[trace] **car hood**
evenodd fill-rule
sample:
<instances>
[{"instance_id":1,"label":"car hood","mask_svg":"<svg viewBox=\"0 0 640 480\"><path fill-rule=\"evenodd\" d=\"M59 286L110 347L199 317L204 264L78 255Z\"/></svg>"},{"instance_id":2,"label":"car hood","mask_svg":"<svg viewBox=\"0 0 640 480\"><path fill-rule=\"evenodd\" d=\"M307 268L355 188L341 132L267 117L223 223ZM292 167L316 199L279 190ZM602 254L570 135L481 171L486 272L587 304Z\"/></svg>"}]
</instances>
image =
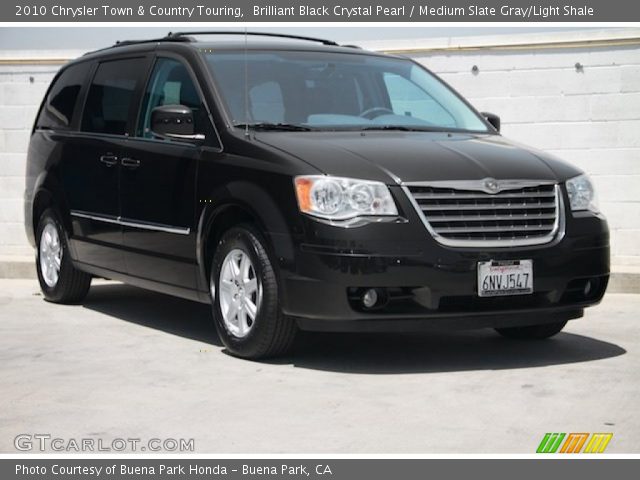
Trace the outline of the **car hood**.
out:
<instances>
[{"instance_id":1,"label":"car hood","mask_svg":"<svg viewBox=\"0 0 640 480\"><path fill-rule=\"evenodd\" d=\"M490 177L497 179L531 179L563 181L582 172L578 169L548 154L506 139L500 135L429 132L403 132L389 131L371 132L350 131L346 132L257 132L255 136L257 140L298 158L326 174L340 176L382 181L386 183L449 180L477 180Z\"/></svg>"}]
</instances>

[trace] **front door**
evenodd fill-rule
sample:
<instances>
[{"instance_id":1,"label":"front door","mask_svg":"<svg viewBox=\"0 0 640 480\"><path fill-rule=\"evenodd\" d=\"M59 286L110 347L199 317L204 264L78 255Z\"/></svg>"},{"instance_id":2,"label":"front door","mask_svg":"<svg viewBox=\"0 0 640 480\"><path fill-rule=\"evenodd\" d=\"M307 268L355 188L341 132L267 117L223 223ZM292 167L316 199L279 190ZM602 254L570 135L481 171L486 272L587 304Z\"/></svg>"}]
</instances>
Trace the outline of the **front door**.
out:
<instances>
[{"instance_id":1,"label":"front door","mask_svg":"<svg viewBox=\"0 0 640 480\"><path fill-rule=\"evenodd\" d=\"M197 268L196 250L195 187L198 164L201 154L199 145L157 138L150 130L150 119L153 108L164 105L185 105L193 110L196 133L210 134L211 127L196 84L187 67L177 59L159 57L156 62L144 93L135 134L128 142L126 157L122 159L121 189L122 217L126 265L129 274L182 288L195 289Z\"/></svg>"}]
</instances>

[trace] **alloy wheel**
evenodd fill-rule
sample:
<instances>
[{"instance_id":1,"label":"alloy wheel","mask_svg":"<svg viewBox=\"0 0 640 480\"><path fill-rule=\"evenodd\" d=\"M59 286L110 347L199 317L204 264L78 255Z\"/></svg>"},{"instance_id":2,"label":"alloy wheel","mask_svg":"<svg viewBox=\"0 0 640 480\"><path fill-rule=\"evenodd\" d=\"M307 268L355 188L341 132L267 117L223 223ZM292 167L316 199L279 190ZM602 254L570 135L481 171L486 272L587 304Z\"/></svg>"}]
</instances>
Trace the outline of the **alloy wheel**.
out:
<instances>
[{"instance_id":1,"label":"alloy wheel","mask_svg":"<svg viewBox=\"0 0 640 480\"><path fill-rule=\"evenodd\" d=\"M58 230L53 222L49 222L44 227L41 234L39 249L39 256L40 268L43 279L48 287L54 288L57 284L59 279L62 260L62 248L59 235Z\"/></svg>"},{"instance_id":2,"label":"alloy wheel","mask_svg":"<svg viewBox=\"0 0 640 480\"><path fill-rule=\"evenodd\" d=\"M226 256L221 267L218 285L218 298L220 309L226 329L234 336L238 338L244 338L250 333L254 326L260 307L262 296L262 288L251 259L247 253L239 249L233 249Z\"/></svg>"}]
</instances>

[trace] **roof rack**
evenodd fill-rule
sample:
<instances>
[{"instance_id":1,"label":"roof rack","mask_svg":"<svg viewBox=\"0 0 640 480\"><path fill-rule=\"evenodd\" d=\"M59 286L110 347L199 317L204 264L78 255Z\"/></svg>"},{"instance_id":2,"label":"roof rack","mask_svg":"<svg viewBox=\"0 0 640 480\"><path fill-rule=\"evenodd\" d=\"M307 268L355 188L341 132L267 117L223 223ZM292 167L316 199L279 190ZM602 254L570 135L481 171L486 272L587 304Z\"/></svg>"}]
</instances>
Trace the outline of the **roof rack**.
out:
<instances>
[{"instance_id":1,"label":"roof rack","mask_svg":"<svg viewBox=\"0 0 640 480\"><path fill-rule=\"evenodd\" d=\"M134 40L130 40L116 41L116 43L110 46L87 52L83 55L87 55L111 49L112 48L122 47L132 45L137 45L142 44L164 42L168 41L177 42L188 42L193 41L187 37L172 37L166 36L166 37L151 39Z\"/></svg>"},{"instance_id":2,"label":"roof rack","mask_svg":"<svg viewBox=\"0 0 640 480\"><path fill-rule=\"evenodd\" d=\"M316 42L331 46L340 46L334 41L312 37L284 34L261 32L227 31L194 31L190 32L170 32L164 37L152 39L134 40L129 40L117 41L114 45L86 53L86 55L114 48L142 44L164 42L196 42L190 35L238 35L259 36L283 38L307 41Z\"/></svg>"},{"instance_id":3,"label":"roof rack","mask_svg":"<svg viewBox=\"0 0 640 480\"><path fill-rule=\"evenodd\" d=\"M169 41L178 42L189 42L192 40L187 37L174 37L167 36L161 38L142 40L129 40L117 41L112 47L116 47L132 45L148 43L153 43Z\"/></svg>"},{"instance_id":4,"label":"roof rack","mask_svg":"<svg viewBox=\"0 0 640 480\"><path fill-rule=\"evenodd\" d=\"M330 46L339 46L336 42L329 40L312 37L294 35L273 33L261 32L229 31L192 31L188 32L170 32L164 40L170 40L187 39L181 41L194 41L188 37L194 35L239 35L273 37L308 41L321 43Z\"/></svg>"}]
</instances>

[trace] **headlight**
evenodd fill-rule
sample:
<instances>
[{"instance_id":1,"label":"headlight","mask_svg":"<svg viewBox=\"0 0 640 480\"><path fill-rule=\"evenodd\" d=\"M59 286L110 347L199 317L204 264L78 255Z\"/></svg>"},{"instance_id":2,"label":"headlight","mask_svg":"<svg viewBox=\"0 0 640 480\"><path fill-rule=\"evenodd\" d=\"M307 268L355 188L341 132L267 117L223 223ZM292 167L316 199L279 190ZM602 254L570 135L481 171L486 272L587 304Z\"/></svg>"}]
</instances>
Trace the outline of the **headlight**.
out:
<instances>
[{"instance_id":1,"label":"headlight","mask_svg":"<svg viewBox=\"0 0 640 480\"><path fill-rule=\"evenodd\" d=\"M570 201L571 208L573 211L586 210L598 211L597 199L594 188L588 176L584 174L570 179L566 181L566 185L567 191Z\"/></svg>"},{"instance_id":2,"label":"headlight","mask_svg":"<svg viewBox=\"0 0 640 480\"><path fill-rule=\"evenodd\" d=\"M380 182L316 175L295 177L294 183L299 207L301 212L321 218L333 220L345 220L363 216L375 216L398 215L397 209L389 190L386 185Z\"/></svg>"}]
</instances>

